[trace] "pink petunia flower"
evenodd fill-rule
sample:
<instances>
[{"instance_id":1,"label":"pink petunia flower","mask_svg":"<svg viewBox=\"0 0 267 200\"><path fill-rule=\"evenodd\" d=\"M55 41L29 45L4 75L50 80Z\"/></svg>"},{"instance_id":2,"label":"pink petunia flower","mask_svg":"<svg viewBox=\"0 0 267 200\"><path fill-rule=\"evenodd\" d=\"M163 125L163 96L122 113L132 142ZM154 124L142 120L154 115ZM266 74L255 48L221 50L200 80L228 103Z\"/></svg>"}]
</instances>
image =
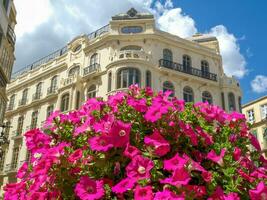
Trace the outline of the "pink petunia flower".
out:
<instances>
[{"instance_id":1,"label":"pink petunia flower","mask_svg":"<svg viewBox=\"0 0 267 200\"><path fill-rule=\"evenodd\" d=\"M240 200L240 198L237 193L231 192L229 194L225 195L224 196L223 200Z\"/></svg>"},{"instance_id":2,"label":"pink petunia flower","mask_svg":"<svg viewBox=\"0 0 267 200\"><path fill-rule=\"evenodd\" d=\"M205 196L207 193L206 188L205 186L193 185L185 185L184 188L186 188L188 193L189 193L191 197L191 194L194 198L195 199Z\"/></svg>"},{"instance_id":3,"label":"pink petunia flower","mask_svg":"<svg viewBox=\"0 0 267 200\"><path fill-rule=\"evenodd\" d=\"M132 106L133 108L139 112L146 112L147 110L146 99L144 98L140 99L136 99L132 97L129 97L127 101L128 105Z\"/></svg>"},{"instance_id":4,"label":"pink petunia flower","mask_svg":"<svg viewBox=\"0 0 267 200\"><path fill-rule=\"evenodd\" d=\"M131 145L128 143L126 147L124 153L123 151L123 155L127 157L132 159L133 158L138 155L141 155L141 151L137 148L136 147Z\"/></svg>"},{"instance_id":5,"label":"pink petunia flower","mask_svg":"<svg viewBox=\"0 0 267 200\"><path fill-rule=\"evenodd\" d=\"M80 180L76 185L74 190L76 195L82 200L89 200L87 199L94 200L100 199L104 196L105 192L103 186L103 181L95 181L91 179L87 176L82 176L80 179Z\"/></svg>"},{"instance_id":6,"label":"pink petunia flower","mask_svg":"<svg viewBox=\"0 0 267 200\"><path fill-rule=\"evenodd\" d=\"M91 149L97 151L105 152L112 148L113 147L113 143L112 145L110 139L108 136L97 136L90 138L88 141L89 144Z\"/></svg>"},{"instance_id":7,"label":"pink petunia flower","mask_svg":"<svg viewBox=\"0 0 267 200\"><path fill-rule=\"evenodd\" d=\"M127 178L123 179L118 183L114 186L112 187L112 191L117 194L122 194L128 190L131 190L134 186L136 182L136 180L131 178Z\"/></svg>"},{"instance_id":8,"label":"pink petunia flower","mask_svg":"<svg viewBox=\"0 0 267 200\"><path fill-rule=\"evenodd\" d=\"M23 179L27 173L28 171L28 163L26 162L24 162L20 168L17 173L17 178Z\"/></svg>"},{"instance_id":9,"label":"pink petunia flower","mask_svg":"<svg viewBox=\"0 0 267 200\"><path fill-rule=\"evenodd\" d=\"M240 159L241 155L241 153L242 153L240 148L236 147L234 148L233 157L235 161L238 161Z\"/></svg>"},{"instance_id":10,"label":"pink petunia flower","mask_svg":"<svg viewBox=\"0 0 267 200\"><path fill-rule=\"evenodd\" d=\"M75 128L73 135L76 136L80 135L80 134L85 132L86 131L91 130L90 124L92 123L92 119L93 118L89 117L82 123L82 125Z\"/></svg>"},{"instance_id":11,"label":"pink petunia flower","mask_svg":"<svg viewBox=\"0 0 267 200\"><path fill-rule=\"evenodd\" d=\"M262 180L261 183L260 181L255 189L253 189L249 190L249 195L251 199L252 200L266 200L267 198L267 188L264 182Z\"/></svg>"},{"instance_id":12,"label":"pink petunia flower","mask_svg":"<svg viewBox=\"0 0 267 200\"><path fill-rule=\"evenodd\" d=\"M207 182L209 182L207 183L211 182L212 178L212 173L208 171L205 171L201 173L202 178Z\"/></svg>"},{"instance_id":13,"label":"pink petunia flower","mask_svg":"<svg viewBox=\"0 0 267 200\"><path fill-rule=\"evenodd\" d=\"M175 156L168 160L164 160L164 169L169 171L173 171L177 168L185 165L189 160L187 157L186 159L184 158L179 156L177 152L177 154Z\"/></svg>"},{"instance_id":14,"label":"pink petunia flower","mask_svg":"<svg viewBox=\"0 0 267 200\"><path fill-rule=\"evenodd\" d=\"M167 154L170 150L170 145L163 137L159 132L160 131L155 130L152 135L148 136L145 136L144 141L145 144L154 148L154 153L158 156L163 156Z\"/></svg>"},{"instance_id":15,"label":"pink petunia flower","mask_svg":"<svg viewBox=\"0 0 267 200\"><path fill-rule=\"evenodd\" d=\"M68 159L69 162L74 163L78 161L78 160L82 158L83 151L81 150L83 149L79 149L75 150L72 154L71 153Z\"/></svg>"},{"instance_id":16,"label":"pink petunia flower","mask_svg":"<svg viewBox=\"0 0 267 200\"><path fill-rule=\"evenodd\" d=\"M150 186L141 187L138 185L137 185L134 192L134 199L137 200L152 200L153 198L153 194L152 187Z\"/></svg>"},{"instance_id":17,"label":"pink petunia flower","mask_svg":"<svg viewBox=\"0 0 267 200\"><path fill-rule=\"evenodd\" d=\"M180 197L174 193L167 189L164 189L164 190L160 192L160 191L156 193L155 194L154 200L185 200L185 197L181 197L180 195Z\"/></svg>"},{"instance_id":18,"label":"pink petunia flower","mask_svg":"<svg viewBox=\"0 0 267 200\"><path fill-rule=\"evenodd\" d=\"M190 175L186 170L184 166L180 166L178 167L177 167L173 173L173 174L170 178L166 178L162 180L160 180L160 184L161 183L169 184L174 186L187 185L191 179Z\"/></svg>"},{"instance_id":19,"label":"pink petunia flower","mask_svg":"<svg viewBox=\"0 0 267 200\"><path fill-rule=\"evenodd\" d=\"M110 130L109 135L111 137L112 143L114 147L125 147L129 142L130 137L131 125L130 123L125 123L119 120L117 121L115 121Z\"/></svg>"},{"instance_id":20,"label":"pink petunia flower","mask_svg":"<svg viewBox=\"0 0 267 200\"><path fill-rule=\"evenodd\" d=\"M215 151L213 149L208 153L207 158L208 159L212 161L217 163L218 164L222 166L223 164L223 158L226 152L226 148L223 148L220 153L220 155L217 155Z\"/></svg>"},{"instance_id":21,"label":"pink petunia flower","mask_svg":"<svg viewBox=\"0 0 267 200\"><path fill-rule=\"evenodd\" d=\"M150 171L154 166L154 162L149 159L145 157L139 155L135 157L131 161L126 168L126 172L128 177L131 178L133 178L138 180L142 179L146 179L150 178Z\"/></svg>"}]
</instances>

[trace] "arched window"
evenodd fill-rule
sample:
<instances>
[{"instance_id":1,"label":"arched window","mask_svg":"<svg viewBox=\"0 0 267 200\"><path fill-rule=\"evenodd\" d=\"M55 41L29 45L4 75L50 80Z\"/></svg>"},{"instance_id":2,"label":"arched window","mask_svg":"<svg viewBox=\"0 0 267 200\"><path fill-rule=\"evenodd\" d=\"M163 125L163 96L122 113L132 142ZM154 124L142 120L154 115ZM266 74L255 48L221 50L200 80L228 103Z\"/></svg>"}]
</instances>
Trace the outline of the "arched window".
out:
<instances>
[{"instance_id":1,"label":"arched window","mask_svg":"<svg viewBox=\"0 0 267 200\"><path fill-rule=\"evenodd\" d=\"M163 52L163 59L169 61L173 61L172 51L168 49L164 49Z\"/></svg>"},{"instance_id":2,"label":"arched window","mask_svg":"<svg viewBox=\"0 0 267 200\"><path fill-rule=\"evenodd\" d=\"M185 88L184 86L183 93L184 101L187 102L194 102L194 96L193 89L191 87L187 86Z\"/></svg>"},{"instance_id":3,"label":"arched window","mask_svg":"<svg viewBox=\"0 0 267 200\"><path fill-rule=\"evenodd\" d=\"M22 95L22 99L27 99L28 91L28 89L24 89Z\"/></svg>"},{"instance_id":4,"label":"arched window","mask_svg":"<svg viewBox=\"0 0 267 200\"><path fill-rule=\"evenodd\" d=\"M8 108L8 110L13 110L14 109L15 99L15 94L13 94L10 98Z\"/></svg>"},{"instance_id":5,"label":"arched window","mask_svg":"<svg viewBox=\"0 0 267 200\"><path fill-rule=\"evenodd\" d=\"M56 88L57 86L57 76L54 76L51 80L51 88Z\"/></svg>"},{"instance_id":6,"label":"arched window","mask_svg":"<svg viewBox=\"0 0 267 200\"><path fill-rule=\"evenodd\" d=\"M27 102L28 93L28 89L24 89L22 93L22 99L21 99L19 104L21 105L25 105Z\"/></svg>"},{"instance_id":7,"label":"arched window","mask_svg":"<svg viewBox=\"0 0 267 200\"><path fill-rule=\"evenodd\" d=\"M108 92L112 91L111 90L112 80L112 72L109 72L108 77Z\"/></svg>"},{"instance_id":8,"label":"arched window","mask_svg":"<svg viewBox=\"0 0 267 200\"><path fill-rule=\"evenodd\" d=\"M52 77L51 81L50 86L47 90L47 94L50 95L48 94L52 94L56 93L57 86L57 82L58 76L57 75L53 77Z\"/></svg>"},{"instance_id":9,"label":"arched window","mask_svg":"<svg viewBox=\"0 0 267 200\"><path fill-rule=\"evenodd\" d=\"M202 75L206 77L208 76L209 72L209 64L206 60L202 60L201 63L201 67Z\"/></svg>"},{"instance_id":10,"label":"arched window","mask_svg":"<svg viewBox=\"0 0 267 200\"><path fill-rule=\"evenodd\" d=\"M91 56L90 61L90 66L93 65L98 64L98 55L99 54L95 53Z\"/></svg>"},{"instance_id":11,"label":"arched window","mask_svg":"<svg viewBox=\"0 0 267 200\"><path fill-rule=\"evenodd\" d=\"M131 85L134 84L138 84L140 86L141 81L140 79L141 75L139 70L135 68L124 68L119 71L117 75L117 88L127 88Z\"/></svg>"},{"instance_id":12,"label":"arched window","mask_svg":"<svg viewBox=\"0 0 267 200\"><path fill-rule=\"evenodd\" d=\"M170 96L170 97L174 97L175 95L175 89L174 85L170 82L169 81L165 81L163 84L163 92L170 91L172 91L171 95Z\"/></svg>"},{"instance_id":13,"label":"arched window","mask_svg":"<svg viewBox=\"0 0 267 200\"><path fill-rule=\"evenodd\" d=\"M128 50L132 50L139 51L143 50L142 47L134 45L131 45L127 46L123 47L122 46L121 51Z\"/></svg>"},{"instance_id":14,"label":"arched window","mask_svg":"<svg viewBox=\"0 0 267 200\"><path fill-rule=\"evenodd\" d=\"M31 125L31 129L35 129L37 127L38 115L38 111L33 111L32 114Z\"/></svg>"},{"instance_id":15,"label":"arched window","mask_svg":"<svg viewBox=\"0 0 267 200\"><path fill-rule=\"evenodd\" d=\"M54 110L54 105L52 104L51 106L50 104L47 108L47 113L46 118L47 118L51 115Z\"/></svg>"},{"instance_id":16,"label":"arched window","mask_svg":"<svg viewBox=\"0 0 267 200\"><path fill-rule=\"evenodd\" d=\"M17 126L17 135L21 135L22 133L24 118L24 116L19 116Z\"/></svg>"},{"instance_id":17,"label":"arched window","mask_svg":"<svg viewBox=\"0 0 267 200\"><path fill-rule=\"evenodd\" d=\"M96 84L95 86L94 84L90 86L87 91L87 96L88 100L90 98L95 98L96 96Z\"/></svg>"},{"instance_id":18,"label":"arched window","mask_svg":"<svg viewBox=\"0 0 267 200\"><path fill-rule=\"evenodd\" d=\"M228 92L228 97L229 111L235 111L236 110L235 97L233 93L231 91L229 94Z\"/></svg>"},{"instance_id":19,"label":"arched window","mask_svg":"<svg viewBox=\"0 0 267 200\"><path fill-rule=\"evenodd\" d=\"M212 104L213 102L212 95L209 93L211 92L205 91L202 93L202 101L205 102L209 102L207 103Z\"/></svg>"},{"instance_id":20,"label":"arched window","mask_svg":"<svg viewBox=\"0 0 267 200\"><path fill-rule=\"evenodd\" d=\"M37 84L36 89L36 93L34 95L34 99L40 99L41 95L42 87L42 82L41 82Z\"/></svg>"},{"instance_id":21,"label":"arched window","mask_svg":"<svg viewBox=\"0 0 267 200\"><path fill-rule=\"evenodd\" d=\"M148 69L146 72L146 87L151 87L152 78L151 73Z\"/></svg>"},{"instance_id":22,"label":"arched window","mask_svg":"<svg viewBox=\"0 0 267 200\"><path fill-rule=\"evenodd\" d=\"M183 55L183 68L185 71L189 71L191 68L192 67L191 60L190 56L186 55Z\"/></svg>"},{"instance_id":23,"label":"arched window","mask_svg":"<svg viewBox=\"0 0 267 200\"><path fill-rule=\"evenodd\" d=\"M61 99L61 107L60 107L62 112L67 111L68 111L69 107L69 94L67 93L68 94L64 94Z\"/></svg>"},{"instance_id":24,"label":"arched window","mask_svg":"<svg viewBox=\"0 0 267 200\"><path fill-rule=\"evenodd\" d=\"M68 75L70 77L76 75L78 75L80 72L80 66L76 66L72 68L71 68Z\"/></svg>"}]
</instances>

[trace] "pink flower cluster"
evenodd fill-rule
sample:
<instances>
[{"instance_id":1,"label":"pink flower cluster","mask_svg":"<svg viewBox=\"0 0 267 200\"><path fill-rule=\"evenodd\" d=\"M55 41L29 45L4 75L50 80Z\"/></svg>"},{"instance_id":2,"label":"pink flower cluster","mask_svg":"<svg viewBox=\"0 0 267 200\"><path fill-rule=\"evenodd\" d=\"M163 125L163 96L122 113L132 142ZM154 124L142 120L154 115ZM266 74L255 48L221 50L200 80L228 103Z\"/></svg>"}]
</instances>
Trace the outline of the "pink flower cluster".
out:
<instances>
[{"instance_id":1,"label":"pink flower cluster","mask_svg":"<svg viewBox=\"0 0 267 200\"><path fill-rule=\"evenodd\" d=\"M267 162L262 154L257 140L250 132L243 114L235 112L228 114L217 106L201 103L185 105L184 101L169 97L170 92L154 94L150 88L142 89L132 85L127 93L120 92L110 97L105 101L100 98L89 99L79 110L64 114L57 111L50 116L42 129L35 129L25 133L27 147L31 155L30 161L23 164L17 173L18 183L6 184L4 199L9 200L25 199L29 200L44 199L80 199L84 200L113 199L158 200L207 199L235 200L242 199L262 200L267 198Z\"/></svg>"}]
</instances>

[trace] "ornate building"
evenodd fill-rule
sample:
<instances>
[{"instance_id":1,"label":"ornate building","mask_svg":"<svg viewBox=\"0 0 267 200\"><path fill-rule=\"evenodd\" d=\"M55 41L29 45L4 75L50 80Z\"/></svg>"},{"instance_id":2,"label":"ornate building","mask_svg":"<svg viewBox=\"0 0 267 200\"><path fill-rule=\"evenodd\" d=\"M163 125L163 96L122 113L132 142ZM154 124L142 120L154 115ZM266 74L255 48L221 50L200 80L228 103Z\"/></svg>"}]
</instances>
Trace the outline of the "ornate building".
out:
<instances>
[{"instance_id":1,"label":"ornate building","mask_svg":"<svg viewBox=\"0 0 267 200\"><path fill-rule=\"evenodd\" d=\"M246 116L247 120L251 125L252 133L255 135L259 142L261 147L262 151L265 152L265 157L267 157L267 96L264 96L260 98L243 105L242 108L242 113Z\"/></svg>"},{"instance_id":2,"label":"ornate building","mask_svg":"<svg viewBox=\"0 0 267 200\"><path fill-rule=\"evenodd\" d=\"M114 16L108 25L88 35L78 36L61 49L30 65L25 69L14 74L11 82L8 86L9 103L5 121L13 125L9 132L10 143L6 158L2 165L2 175L0 183L16 182L15 174L20 164L29 158L22 135L27 130L40 126L53 110L57 109L66 112L77 108L88 98L99 96L106 97L114 92L125 89L132 84L137 84L142 87L151 86L155 91L166 90L172 90L174 95L188 102L206 101L221 106L228 111L240 111L241 91L238 83L235 79L224 74L218 41L215 37L199 34L187 39L182 38L157 29L155 25L154 16L148 13L138 13L134 8L125 13Z\"/></svg>"},{"instance_id":3,"label":"ornate building","mask_svg":"<svg viewBox=\"0 0 267 200\"><path fill-rule=\"evenodd\" d=\"M13 0L1 0L0 3L0 124L2 124L4 117L5 110L7 101L6 88L7 83L9 83L11 75L13 65L15 57L14 56L14 52L16 37L14 33L14 28L16 24L16 10L14 5Z\"/></svg>"}]
</instances>

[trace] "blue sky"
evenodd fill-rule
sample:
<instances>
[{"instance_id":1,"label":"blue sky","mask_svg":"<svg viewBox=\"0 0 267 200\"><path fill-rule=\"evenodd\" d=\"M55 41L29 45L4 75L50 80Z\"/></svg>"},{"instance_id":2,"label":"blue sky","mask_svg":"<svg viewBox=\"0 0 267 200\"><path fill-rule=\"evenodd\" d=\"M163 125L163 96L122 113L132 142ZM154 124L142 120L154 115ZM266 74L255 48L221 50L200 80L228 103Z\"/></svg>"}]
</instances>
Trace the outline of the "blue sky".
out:
<instances>
[{"instance_id":1,"label":"blue sky","mask_svg":"<svg viewBox=\"0 0 267 200\"><path fill-rule=\"evenodd\" d=\"M17 59L14 67L14 71L18 70L61 47L65 45L71 40L79 34L89 33L107 24L112 16L119 13L126 12L129 8L134 7L138 10L152 12L155 16L159 28L182 37L188 37L197 32L207 33L216 36L220 42L221 52L223 59L224 69L227 75L233 75L239 78L243 92L243 103L247 102L267 94L267 65L265 60L267 41L265 38L267 34L267 1L263 0L254 1L250 0L226 0L222 1L206 0L107 0L56 0L27 0L27 4L23 1L19 0L15 0L15 4L17 9L17 25L15 30L17 35L16 54Z\"/></svg>"},{"instance_id":2,"label":"blue sky","mask_svg":"<svg viewBox=\"0 0 267 200\"><path fill-rule=\"evenodd\" d=\"M267 64L266 60L267 56L267 14L267 1L263 0L254 1L248 0L227 0L221 1L207 0L203 1L195 0L178 0L180 1L174 1L174 7L181 7L185 13L191 16L195 20L197 28L202 32L204 32L214 26L222 24L239 39L238 41L241 53L244 55L247 62L248 73L243 78L239 79L243 92L243 102L245 103L264 95L267 95L266 91L259 93L253 92L250 83L258 75L262 75L267 76Z\"/></svg>"}]
</instances>

